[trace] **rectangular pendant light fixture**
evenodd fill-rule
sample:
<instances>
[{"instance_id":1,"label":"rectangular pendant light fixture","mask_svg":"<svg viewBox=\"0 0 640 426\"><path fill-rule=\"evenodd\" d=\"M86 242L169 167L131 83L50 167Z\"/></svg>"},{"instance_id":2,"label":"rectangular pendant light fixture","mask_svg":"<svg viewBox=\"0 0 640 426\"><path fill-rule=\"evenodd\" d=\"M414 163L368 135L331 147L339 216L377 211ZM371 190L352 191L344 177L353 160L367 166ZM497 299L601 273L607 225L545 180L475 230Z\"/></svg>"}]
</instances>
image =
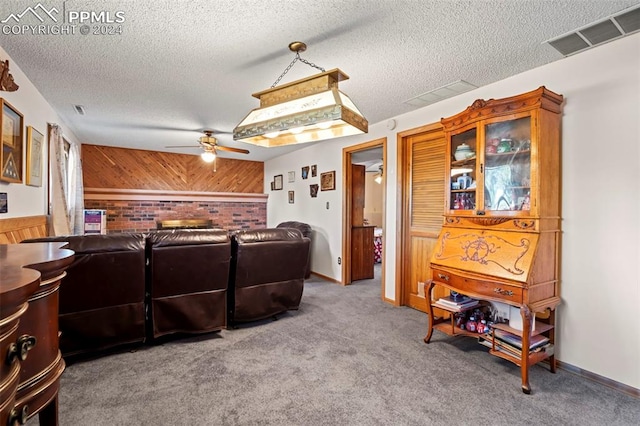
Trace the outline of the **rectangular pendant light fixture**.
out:
<instances>
[{"instance_id":1,"label":"rectangular pendant light fixture","mask_svg":"<svg viewBox=\"0 0 640 426\"><path fill-rule=\"evenodd\" d=\"M368 132L368 122L348 96L338 89L338 82L348 79L348 76L338 69L334 69L254 94L252 95L260 100L260 107L251 111L233 131L234 140L246 142L265 147L272 147L311 142Z\"/></svg>"}]
</instances>

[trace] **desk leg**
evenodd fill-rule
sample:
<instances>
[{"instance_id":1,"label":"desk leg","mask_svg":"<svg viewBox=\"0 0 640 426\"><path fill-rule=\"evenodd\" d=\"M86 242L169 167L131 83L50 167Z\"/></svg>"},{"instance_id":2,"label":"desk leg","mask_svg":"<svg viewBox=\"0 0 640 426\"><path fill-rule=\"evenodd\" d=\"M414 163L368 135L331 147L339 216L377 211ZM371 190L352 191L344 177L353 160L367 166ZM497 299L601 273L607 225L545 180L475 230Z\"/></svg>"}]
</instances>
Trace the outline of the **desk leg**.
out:
<instances>
[{"instance_id":1,"label":"desk leg","mask_svg":"<svg viewBox=\"0 0 640 426\"><path fill-rule=\"evenodd\" d=\"M549 332L549 339L552 344L555 345L555 313L556 315L555 309L549 311L549 322L551 326L553 326ZM555 351L554 349L554 354L549 357L549 361L550 369L551 373L556 373L556 368Z\"/></svg>"},{"instance_id":2,"label":"desk leg","mask_svg":"<svg viewBox=\"0 0 640 426\"><path fill-rule=\"evenodd\" d=\"M423 339L425 343L429 343L432 336L433 330L434 320L433 309L431 303L432 291L436 283L432 280L430 280L425 292L425 297L427 302L427 306L428 328L427 334Z\"/></svg>"},{"instance_id":3,"label":"desk leg","mask_svg":"<svg viewBox=\"0 0 640 426\"><path fill-rule=\"evenodd\" d=\"M38 413L39 419L39 424L42 426L58 426L58 394Z\"/></svg>"},{"instance_id":4,"label":"desk leg","mask_svg":"<svg viewBox=\"0 0 640 426\"><path fill-rule=\"evenodd\" d=\"M530 394L531 392L528 375L529 371L529 353L531 329L532 313L527 305L521 305L520 311L522 319L523 331L522 335L521 366L522 390L525 394Z\"/></svg>"}]
</instances>

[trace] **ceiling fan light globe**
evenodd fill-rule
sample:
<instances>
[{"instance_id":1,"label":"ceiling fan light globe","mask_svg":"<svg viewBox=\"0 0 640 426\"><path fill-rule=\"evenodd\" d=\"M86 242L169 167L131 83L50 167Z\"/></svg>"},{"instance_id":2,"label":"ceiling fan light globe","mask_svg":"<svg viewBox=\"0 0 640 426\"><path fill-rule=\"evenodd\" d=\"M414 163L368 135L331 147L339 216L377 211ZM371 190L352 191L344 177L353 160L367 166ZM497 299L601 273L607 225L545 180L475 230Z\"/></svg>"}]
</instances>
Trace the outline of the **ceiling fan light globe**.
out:
<instances>
[{"instance_id":1,"label":"ceiling fan light globe","mask_svg":"<svg viewBox=\"0 0 640 426\"><path fill-rule=\"evenodd\" d=\"M210 163L214 161L216 157L215 153L207 151L206 151L202 153L201 154L201 159L207 163Z\"/></svg>"}]
</instances>

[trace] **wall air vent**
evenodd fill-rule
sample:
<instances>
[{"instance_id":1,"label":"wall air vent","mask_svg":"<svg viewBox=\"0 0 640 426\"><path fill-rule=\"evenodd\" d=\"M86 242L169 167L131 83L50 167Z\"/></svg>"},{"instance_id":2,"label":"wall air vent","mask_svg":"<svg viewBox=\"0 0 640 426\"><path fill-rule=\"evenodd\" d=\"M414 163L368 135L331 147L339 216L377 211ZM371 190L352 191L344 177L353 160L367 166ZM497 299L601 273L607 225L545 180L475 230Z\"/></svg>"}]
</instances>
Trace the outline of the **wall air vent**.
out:
<instances>
[{"instance_id":1,"label":"wall air vent","mask_svg":"<svg viewBox=\"0 0 640 426\"><path fill-rule=\"evenodd\" d=\"M477 88L478 87L465 81L459 80L441 87L422 94L408 100L403 103L417 107L423 107L437 102L463 93Z\"/></svg>"},{"instance_id":2,"label":"wall air vent","mask_svg":"<svg viewBox=\"0 0 640 426\"><path fill-rule=\"evenodd\" d=\"M74 109L78 115L85 115L85 111L84 106L80 105L74 105Z\"/></svg>"},{"instance_id":3,"label":"wall air vent","mask_svg":"<svg viewBox=\"0 0 640 426\"><path fill-rule=\"evenodd\" d=\"M640 30L640 4L604 19L545 42L550 45L560 52L563 56L568 56L595 46L630 34Z\"/></svg>"}]
</instances>

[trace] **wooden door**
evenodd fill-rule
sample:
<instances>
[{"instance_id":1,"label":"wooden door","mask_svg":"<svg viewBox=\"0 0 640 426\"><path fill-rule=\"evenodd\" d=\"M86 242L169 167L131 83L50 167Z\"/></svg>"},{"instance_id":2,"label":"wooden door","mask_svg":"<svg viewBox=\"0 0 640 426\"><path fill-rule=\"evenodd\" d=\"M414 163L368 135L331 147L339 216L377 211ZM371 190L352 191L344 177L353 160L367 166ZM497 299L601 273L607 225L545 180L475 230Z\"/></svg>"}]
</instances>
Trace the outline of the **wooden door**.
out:
<instances>
[{"instance_id":1,"label":"wooden door","mask_svg":"<svg viewBox=\"0 0 640 426\"><path fill-rule=\"evenodd\" d=\"M437 123L432 125L400 133L403 174L402 181L403 220L402 233L402 300L404 305L426 312L426 299L422 297L423 289L418 288L431 279L430 261L443 221L445 194L445 138L441 125ZM435 292L437 298L446 292L442 287L436 287Z\"/></svg>"},{"instance_id":2,"label":"wooden door","mask_svg":"<svg viewBox=\"0 0 640 426\"><path fill-rule=\"evenodd\" d=\"M365 186L365 166L361 165L351 164L351 206L352 210L351 221L351 281L366 279L374 278L374 256L373 235L374 227L370 226L364 226Z\"/></svg>"}]
</instances>

